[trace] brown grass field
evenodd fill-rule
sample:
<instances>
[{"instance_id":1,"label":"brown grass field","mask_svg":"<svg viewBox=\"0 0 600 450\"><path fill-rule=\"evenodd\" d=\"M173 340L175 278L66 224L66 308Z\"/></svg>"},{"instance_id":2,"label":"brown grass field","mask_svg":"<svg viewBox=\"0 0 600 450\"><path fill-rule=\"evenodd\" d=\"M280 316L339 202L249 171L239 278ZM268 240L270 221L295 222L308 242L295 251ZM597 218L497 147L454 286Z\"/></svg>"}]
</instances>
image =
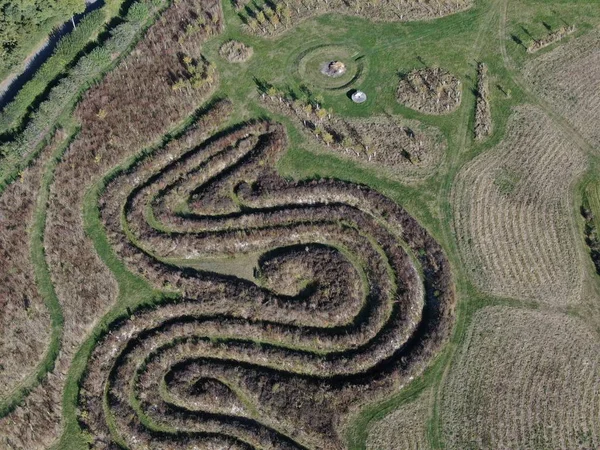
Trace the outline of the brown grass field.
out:
<instances>
[{"instance_id":1,"label":"brown grass field","mask_svg":"<svg viewBox=\"0 0 600 450\"><path fill-rule=\"evenodd\" d=\"M552 51L539 56L527 64L524 70L525 77L531 84L537 94L550 103L555 110L564 116L575 129L596 147L600 146L600 91L598 87L600 83L600 32L596 30L588 35L578 39L574 39L558 47Z\"/></svg>"},{"instance_id":2,"label":"brown grass field","mask_svg":"<svg viewBox=\"0 0 600 450\"><path fill-rule=\"evenodd\" d=\"M582 286L581 252L572 215L571 189L586 167L586 156L572 146L544 114L534 107L520 107L509 120L507 138L493 149L478 157L461 171L454 187L455 226L459 245L466 265L480 289L495 295L533 300L557 306L578 303Z\"/></svg>"},{"instance_id":3,"label":"brown grass field","mask_svg":"<svg viewBox=\"0 0 600 450\"><path fill-rule=\"evenodd\" d=\"M366 445L366 450L390 450L394 449L411 450L427 450L431 448L428 442L426 432L426 424L431 412L430 398L431 392L427 391L422 393L418 398L406 403L377 423L370 429Z\"/></svg>"},{"instance_id":4,"label":"brown grass field","mask_svg":"<svg viewBox=\"0 0 600 450\"><path fill-rule=\"evenodd\" d=\"M0 265L4 268L0 282L0 325L2 332L0 339L0 397L9 395L40 361L47 348L50 337L50 320L48 310L36 286L35 271L31 261L30 234L43 172L43 167L60 141L59 136L45 148L36 163L22 171L19 181L10 185L0 199Z\"/></svg>"},{"instance_id":5,"label":"brown grass field","mask_svg":"<svg viewBox=\"0 0 600 450\"><path fill-rule=\"evenodd\" d=\"M558 313L502 307L488 307L477 312L462 348L449 373L443 388L441 412L443 430L448 449L482 448L498 448L538 449L542 448L581 449L595 449L600 445L600 351L597 334L579 319Z\"/></svg>"}]
</instances>

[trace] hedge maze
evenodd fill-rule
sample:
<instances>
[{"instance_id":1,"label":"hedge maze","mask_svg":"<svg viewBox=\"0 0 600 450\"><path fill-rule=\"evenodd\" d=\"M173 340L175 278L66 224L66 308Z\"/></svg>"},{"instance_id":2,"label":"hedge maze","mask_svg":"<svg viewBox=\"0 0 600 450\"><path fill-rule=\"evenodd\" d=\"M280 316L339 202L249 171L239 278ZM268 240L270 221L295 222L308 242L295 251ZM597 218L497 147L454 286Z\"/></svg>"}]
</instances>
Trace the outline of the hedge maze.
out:
<instances>
[{"instance_id":1,"label":"hedge maze","mask_svg":"<svg viewBox=\"0 0 600 450\"><path fill-rule=\"evenodd\" d=\"M0 110L0 450L345 450L597 448L600 443L598 351L600 268L597 95L600 12L592 0L527 2L454 0L108 0L84 17Z\"/></svg>"},{"instance_id":2,"label":"hedge maze","mask_svg":"<svg viewBox=\"0 0 600 450\"><path fill-rule=\"evenodd\" d=\"M112 245L125 263L159 287L169 287L183 293L182 297L151 308L140 308L127 320L111 324L91 355L79 395L80 422L98 448L119 441L131 446L158 440L178 448L201 444L209 448L344 448L335 431L343 414L369 397L389 391L425 364L447 336L453 319L454 295L448 263L439 245L404 209L367 187L338 181L290 182L279 177L272 168L286 146L285 128L274 122L254 121L232 127L211 135L211 130L199 128L118 172L108 183L100 201L103 220ZM261 251L254 282L164 262L167 257L182 260L221 255ZM225 99L206 112L212 125L232 108Z\"/></svg>"}]
</instances>

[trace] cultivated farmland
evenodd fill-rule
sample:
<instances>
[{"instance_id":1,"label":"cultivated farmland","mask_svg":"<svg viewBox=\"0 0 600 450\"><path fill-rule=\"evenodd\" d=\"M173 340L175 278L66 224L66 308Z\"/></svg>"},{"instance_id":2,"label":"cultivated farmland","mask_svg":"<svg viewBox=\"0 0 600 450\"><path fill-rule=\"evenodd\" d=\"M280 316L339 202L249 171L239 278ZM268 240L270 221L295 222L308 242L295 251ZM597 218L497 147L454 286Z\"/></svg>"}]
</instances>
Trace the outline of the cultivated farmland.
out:
<instances>
[{"instance_id":1,"label":"cultivated farmland","mask_svg":"<svg viewBox=\"0 0 600 450\"><path fill-rule=\"evenodd\" d=\"M448 1L342 0L106 0L72 21L78 28L60 37L54 54L38 55L0 113L0 450L164 449L242 450L357 450L546 448L587 449L599 447L598 330L600 279L592 261L598 265L598 154L595 147L597 41L600 13L591 0ZM9 0L0 0L0 23L11 23L11 36L0 43L11 55L10 70L17 70L21 54L38 36L19 36L18 11ZM83 8L83 0L70 0L46 25ZM37 7L38 0L21 0L22 7Z\"/></svg>"},{"instance_id":2,"label":"cultivated farmland","mask_svg":"<svg viewBox=\"0 0 600 450\"><path fill-rule=\"evenodd\" d=\"M600 91L598 87L600 83L600 32L596 31L581 39L573 40L558 48L531 61L525 68L525 76L539 95L548 102L559 112L587 139L597 147L600 146Z\"/></svg>"},{"instance_id":3,"label":"cultivated farmland","mask_svg":"<svg viewBox=\"0 0 600 450\"><path fill-rule=\"evenodd\" d=\"M581 292L582 274L575 224L573 220L570 192L575 181L585 168L586 156L571 146L566 138L541 111L533 107L522 107L509 119L507 138L497 146L479 157L461 171L455 185L454 198L457 236L462 255L477 284L483 289L496 295L529 299L555 305L565 305L577 301Z\"/></svg>"},{"instance_id":4,"label":"cultivated farmland","mask_svg":"<svg viewBox=\"0 0 600 450\"><path fill-rule=\"evenodd\" d=\"M554 313L502 307L487 307L476 313L462 349L448 376L442 396L442 422L448 448L462 449L467 448L572 448L591 449L600 446L600 405L599 398L600 362L597 335L578 319Z\"/></svg>"}]
</instances>

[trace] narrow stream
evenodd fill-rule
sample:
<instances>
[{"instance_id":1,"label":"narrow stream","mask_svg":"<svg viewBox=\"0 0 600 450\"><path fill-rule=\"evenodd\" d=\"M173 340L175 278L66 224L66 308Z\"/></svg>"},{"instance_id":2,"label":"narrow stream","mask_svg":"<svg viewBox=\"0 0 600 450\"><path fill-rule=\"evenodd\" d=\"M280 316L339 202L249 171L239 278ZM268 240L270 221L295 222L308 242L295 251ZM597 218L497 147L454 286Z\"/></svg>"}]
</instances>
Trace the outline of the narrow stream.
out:
<instances>
[{"instance_id":1,"label":"narrow stream","mask_svg":"<svg viewBox=\"0 0 600 450\"><path fill-rule=\"evenodd\" d=\"M73 30L73 23L70 18L69 20L52 32L45 44L31 59L22 73L13 76L8 85L0 89L0 110L12 101L23 86L30 80L31 80L36 72L53 53L61 38L69 33ZM91 12L101 8L105 4L104 0L86 0L86 10L80 14L74 15L73 20L76 26Z\"/></svg>"}]
</instances>

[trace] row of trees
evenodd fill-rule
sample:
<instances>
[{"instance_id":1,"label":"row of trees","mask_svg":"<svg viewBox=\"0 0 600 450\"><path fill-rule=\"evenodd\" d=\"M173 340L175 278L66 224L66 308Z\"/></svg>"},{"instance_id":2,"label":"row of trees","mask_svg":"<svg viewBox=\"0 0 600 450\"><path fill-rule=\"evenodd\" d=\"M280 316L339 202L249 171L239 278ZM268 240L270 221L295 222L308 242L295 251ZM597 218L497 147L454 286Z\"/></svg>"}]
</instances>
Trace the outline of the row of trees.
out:
<instances>
[{"instance_id":1,"label":"row of trees","mask_svg":"<svg viewBox=\"0 0 600 450\"><path fill-rule=\"evenodd\" d=\"M4 78L9 73L19 64L44 37L50 34L53 28L65 22L73 15L85 11L85 0L23 0L19 1L9 0L0 0L0 78Z\"/></svg>"},{"instance_id":2,"label":"row of trees","mask_svg":"<svg viewBox=\"0 0 600 450\"><path fill-rule=\"evenodd\" d=\"M81 93L108 70L117 58L130 47L146 24L151 14L147 2L138 2L133 4L123 22L111 30L109 38L102 45L95 48L88 54L80 59L64 78L50 91L45 101L41 103L21 133L12 140L0 145L0 185L4 182L10 181L10 177L14 176L14 167L37 149L48 134L55 127L59 117L75 104Z\"/></svg>"},{"instance_id":3,"label":"row of trees","mask_svg":"<svg viewBox=\"0 0 600 450\"><path fill-rule=\"evenodd\" d=\"M56 79L84 48L96 35L104 24L106 18L105 11L101 9L90 13L78 24L77 28L60 40L53 53L36 72L34 76L20 89L15 98L0 111L0 134L5 134L19 127L27 112L38 97L52 81Z\"/></svg>"}]
</instances>

